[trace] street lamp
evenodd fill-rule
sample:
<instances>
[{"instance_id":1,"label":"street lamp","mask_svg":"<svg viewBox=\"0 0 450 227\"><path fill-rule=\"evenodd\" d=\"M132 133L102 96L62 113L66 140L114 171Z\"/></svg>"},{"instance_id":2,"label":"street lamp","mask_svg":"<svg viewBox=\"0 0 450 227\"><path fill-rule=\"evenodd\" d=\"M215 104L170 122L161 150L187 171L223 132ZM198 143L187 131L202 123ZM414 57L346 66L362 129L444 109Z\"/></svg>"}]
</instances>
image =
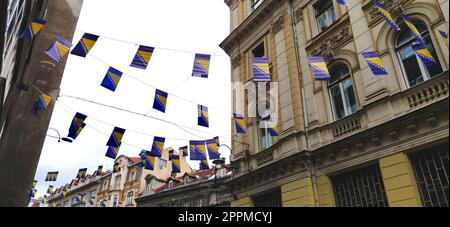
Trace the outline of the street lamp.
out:
<instances>
[{"instance_id":1,"label":"street lamp","mask_svg":"<svg viewBox=\"0 0 450 227\"><path fill-rule=\"evenodd\" d=\"M52 130L56 132L58 135L58 137L51 136L47 135L50 137L52 137L58 139L58 143L62 142L61 141L61 140L68 143L72 143L74 141L70 138L66 138L68 137L61 138L61 133L60 135L59 131L54 128L50 128L47 130Z\"/></svg>"}]
</instances>

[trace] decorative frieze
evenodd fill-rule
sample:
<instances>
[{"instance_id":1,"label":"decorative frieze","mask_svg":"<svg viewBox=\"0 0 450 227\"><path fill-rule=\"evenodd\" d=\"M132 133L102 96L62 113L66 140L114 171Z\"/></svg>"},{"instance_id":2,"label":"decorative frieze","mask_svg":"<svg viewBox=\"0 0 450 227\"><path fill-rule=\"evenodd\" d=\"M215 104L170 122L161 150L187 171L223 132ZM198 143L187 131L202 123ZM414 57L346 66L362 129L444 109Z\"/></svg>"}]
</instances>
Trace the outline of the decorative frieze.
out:
<instances>
[{"instance_id":1,"label":"decorative frieze","mask_svg":"<svg viewBox=\"0 0 450 227\"><path fill-rule=\"evenodd\" d=\"M332 58L334 56L334 52L333 51L344 41L352 35L351 30L349 24L341 29L339 29L337 33L330 35L326 40L322 42L317 46L313 48L311 52L311 56L322 56L328 59Z\"/></svg>"},{"instance_id":2,"label":"decorative frieze","mask_svg":"<svg viewBox=\"0 0 450 227\"><path fill-rule=\"evenodd\" d=\"M274 34L275 34L282 30L284 26L284 17L282 16L280 17L276 20L276 21L272 23L272 30Z\"/></svg>"}]
</instances>

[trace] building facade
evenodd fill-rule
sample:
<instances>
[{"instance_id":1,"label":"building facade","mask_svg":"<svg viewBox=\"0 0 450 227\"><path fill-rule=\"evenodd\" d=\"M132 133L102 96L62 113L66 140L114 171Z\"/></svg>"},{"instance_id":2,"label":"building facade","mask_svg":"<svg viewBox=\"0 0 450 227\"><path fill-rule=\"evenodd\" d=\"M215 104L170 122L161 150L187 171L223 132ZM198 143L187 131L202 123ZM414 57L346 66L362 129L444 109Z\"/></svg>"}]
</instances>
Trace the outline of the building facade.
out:
<instances>
[{"instance_id":1,"label":"building facade","mask_svg":"<svg viewBox=\"0 0 450 227\"><path fill-rule=\"evenodd\" d=\"M208 170L198 170L191 173L185 173L183 176L170 178L165 181L167 182L162 182L153 190L147 190L136 200L138 207L229 207L231 200L231 193L225 183L227 181L231 178L231 171L229 167L225 166L221 166L220 168L215 167ZM148 183L151 185L155 185L155 179L148 179Z\"/></svg>"},{"instance_id":2,"label":"building facade","mask_svg":"<svg viewBox=\"0 0 450 227\"><path fill-rule=\"evenodd\" d=\"M348 8L333 0L250 0L246 1L226 0L231 16L231 33L220 46L231 56L232 69L231 82L245 83L251 82L252 57L269 57L272 81L278 83L278 91L275 98L279 100L279 104L271 108L278 113L278 128L281 136L271 137L258 126L260 118L247 118L247 133L242 137L233 132L233 164L236 168L234 178L228 184L235 199L231 205L236 207L249 206L321 207L328 206L449 206L448 165L448 89L449 49L439 31L449 32L448 1L417 0L381 1L391 12L401 31L395 31L384 19L370 0L350 0ZM401 13L408 16L425 39L427 48L438 62L434 67L427 67L417 58L411 46L415 38L400 17ZM307 58L312 56L324 57L332 77L332 81L315 81ZM377 51L389 72L389 76L374 76L361 54L367 51ZM247 116L254 104L247 96L242 106L234 89L234 112Z\"/></svg>"},{"instance_id":3,"label":"building facade","mask_svg":"<svg viewBox=\"0 0 450 227\"><path fill-rule=\"evenodd\" d=\"M59 89L65 65L65 60L57 64L53 62L46 56L45 51L55 40L58 35L68 40L72 40L83 0L65 0L59 1L37 0L1 0L0 5L0 162L4 163L0 167L0 206L26 206L28 199L28 191L33 180L47 132L54 105L54 101L59 93ZM35 18L41 18L47 21L45 28L32 40L21 39L20 35ZM52 97L53 101L43 115L35 117L31 114L31 110L41 91Z\"/></svg>"}]
</instances>

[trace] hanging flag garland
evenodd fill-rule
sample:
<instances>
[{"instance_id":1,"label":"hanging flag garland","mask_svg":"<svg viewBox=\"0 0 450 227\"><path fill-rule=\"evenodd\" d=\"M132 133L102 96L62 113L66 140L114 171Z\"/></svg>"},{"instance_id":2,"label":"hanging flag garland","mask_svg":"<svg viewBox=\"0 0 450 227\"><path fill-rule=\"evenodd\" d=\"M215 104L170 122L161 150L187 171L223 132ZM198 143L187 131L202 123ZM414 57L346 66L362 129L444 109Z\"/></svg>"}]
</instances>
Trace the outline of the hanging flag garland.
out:
<instances>
[{"instance_id":1,"label":"hanging flag garland","mask_svg":"<svg viewBox=\"0 0 450 227\"><path fill-rule=\"evenodd\" d=\"M209 128L209 118L208 107L202 105L198 105L198 125L204 127Z\"/></svg>"},{"instance_id":2,"label":"hanging flag garland","mask_svg":"<svg viewBox=\"0 0 450 227\"><path fill-rule=\"evenodd\" d=\"M253 61L253 81L258 82L270 82L271 80L270 73L269 60L270 59L261 57L262 58L254 58Z\"/></svg>"},{"instance_id":3,"label":"hanging flag garland","mask_svg":"<svg viewBox=\"0 0 450 227\"><path fill-rule=\"evenodd\" d=\"M241 135L246 133L246 128L247 128L245 119L244 118L242 115L234 113L234 120L235 124L236 134Z\"/></svg>"},{"instance_id":4,"label":"hanging flag garland","mask_svg":"<svg viewBox=\"0 0 450 227\"><path fill-rule=\"evenodd\" d=\"M181 153L183 157L188 157L189 153L189 147L187 146L183 146L185 147L180 147L179 149L180 151L180 155Z\"/></svg>"},{"instance_id":5,"label":"hanging flag garland","mask_svg":"<svg viewBox=\"0 0 450 227\"><path fill-rule=\"evenodd\" d=\"M201 54L196 54L195 57L193 71L192 76L195 77L208 78L209 74L209 69L211 57L211 55Z\"/></svg>"},{"instance_id":6,"label":"hanging flag garland","mask_svg":"<svg viewBox=\"0 0 450 227\"><path fill-rule=\"evenodd\" d=\"M207 140L206 143L209 156L209 159L212 160L217 160L221 159L221 156L219 152L219 148L215 139L210 139L212 140Z\"/></svg>"},{"instance_id":7,"label":"hanging flag garland","mask_svg":"<svg viewBox=\"0 0 450 227\"><path fill-rule=\"evenodd\" d=\"M207 158L206 154L206 150L205 141L190 141L190 159L191 161L195 161L206 160Z\"/></svg>"},{"instance_id":8,"label":"hanging flag garland","mask_svg":"<svg viewBox=\"0 0 450 227\"><path fill-rule=\"evenodd\" d=\"M143 154L143 156L141 158L144 168L147 170L153 171L154 170L155 160L156 158L149 153L151 152L145 151Z\"/></svg>"},{"instance_id":9,"label":"hanging flag garland","mask_svg":"<svg viewBox=\"0 0 450 227\"><path fill-rule=\"evenodd\" d=\"M47 192L47 194L51 194L53 192L54 188L54 186L53 185L49 185Z\"/></svg>"},{"instance_id":10,"label":"hanging flag garland","mask_svg":"<svg viewBox=\"0 0 450 227\"><path fill-rule=\"evenodd\" d=\"M81 39L75 47L71 52L72 55L80 56L85 58L87 55L92 49L96 43L99 37L99 36L93 34L87 33L85 33Z\"/></svg>"},{"instance_id":11,"label":"hanging flag garland","mask_svg":"<svg viewBox=\"0 0 450 227\"><path fill-rule=\"evenodd\" d=\"M106 152L105 156L115 160L116 159L120 149L120 144L119 147L116 148L116 147L109 146L107 150L107 154Z\"/></svg>"},{"instance_id":12,"label":"hanging flag garland","mask_svg":"<svg viewBox=\"0 0 450 227\"><path fill-rule=\"evenodd\" d=\"M29 25L27 27L20 37L24 39L29 40L33 39L35 36L39 34L42 29L43 29L47 22L43 19L37 18Z\"/></svg>"},{"instance_id":13,"label":"hanging flag garland","mask_svg":"<svg viewBox=\"0 0 450 227\"><path fill-rule=\"evenodd\" d=\"M424 44L420 43L416 44L413 44L412 47L415 50L416 54L421 60L424 64L425 66L430 67L431 67L437 64L436 60L434 59L432 55L429 51Z\"/></svg>"},{"instance_id":14,"label":"hanging flag garland","mask_svg":"<svg viewBox=\"0 0 450 227\"><path fill-rule=\"evenodd\" d=\"M323 57L309 57L309 59L310 65L314 74L316 82L317 81L327 81L331 80L331 76L328 70L327 64L326 63Z\"/></svg>"},{"instance_id":15,"label":"hanging flag garland","mask_svg":"<svg viewBox=\"0 0 450 227\"><path fill-rule=\"evenodd\" d=\"M162 157L162 155L164 148L165 140L167 139L160 137L155 137L153 143L151 151L148 153L152 156L155 157Z\"/></svg>"},{"instance_id":16,"label":"hanging flag garland","mask_svg":"<svg viewBox=\"0 0 450 227\"><path fill-rule=\"evenodd\" d=\"M363 56L366 60L371 70L375 76L388 75L388 73L384 65L377 52L366 52L362 53Z\"/></svg>"},{"instance_id":17,"label":"hanging flag garland","mask_svg":"<svg viewBox=\"0 0 450 227\"><path fill-rule=\"evenodd\" d=\"M121 143L121 141L126 131L127 130L117 127L116 126L112 133L108 142L107 141L107 146L113 147L117 148L120 147Z\"/></svg>"},{"instance_id":18,"label":"hanging flag garland","mask_svg":"<svg viewBox=\"0 0 450 227\"><path fill-rule=\"evenodd\" d=\"M119 172L119 163L115 163L113 167L113 173L115 173Z\"/></svg>"},{"instance_id":19,"label":"hanging flag garland","mask_svg":"<svg viewBox=\"0 0 450 227\"><path fill-rule=\"evenodd\" d=\"M122 72L112 67L110 67L103 80L101 86L113 92L115 92L118 86L120 81L123 74Z\"/></svg>"},{"instance_id":20,"label":"hanging flag garland","mask_svg":"<svg viewBox=\"0 0 450 227\"><path fill-rule=\"evenodd\" d=\"M85 178L87 173L87 168L84 168L79 170L76 178L79 179Z\"/></svg>"},{"instance_id":21,"label":"hanging flag garland","mask_svg":"<svg viewBox=\"0 0 450 227\"><path fill-rule=\"evenodd\" d=\"M65 39L61 37L57 37L57 40L47 49L46 54L58 63L62 61L63 57L65 57L69 51L72 46L72 44L68 41Z\"/></svg>"},{"instance_id":22,"label":"hanging flag garland","mask_svg":"<svg viewBox=\"0 0 450 227\"><path fill-rule=\"evenodd\" d=\"M200 170L208 170L210 169L208 160L204 159L206 160L201 160L200 165Z\"/></svg>"},{"instance_id":23,"label":"hanging flag garland","mask_svg":"<svg viewBox=\"0 0 450 227\"><path fill-rule=\"evenodd\" d=\"M155 48L146 46L140 45L134 58L130 66L133 67L146 70L150 61Z\"/></svg>"},{"instance_id":24,"label":"hanging flag garland","mask_svg":"<svg viewBox=\"0 0 450 227\"><path fill-rule=\"evenodd\" d=\"M374 3L376 7L377 7L379 11L385 19L388 24L396 31L400 31L401 30L399 26L395 23L395 21L392 16L390 12L388 10L386 6L385 6L377 0L374 0Z\"/></svg>"},{"instance_id":25,"label":"hanging flag garland","mask_svg":"<svg viewBox=\"0 0 450 227\"><path fill-rule=\"evenodd\" d=\"M157 110L163 113L164 113L166 112L166 108L168 96L168 93L165 92L157 89L155 93L155 97L153 107L153 109Z\"/></svg>"},{"instance_id":26,"label":"hanging flag garland","mask_svg":"<svg viewBox=\"0 0 450 227\"><path fill-rule=\"evenodd\" d=\"M45 111L48 107L49 106L52 99L51 97L47 95L42 93L37 99L32 109L32 114L36 116L38 116L39 112L41 111Z\"/></svg>"},{"instance_id":27,"label":"hanging flag garland","mask_svg":"<svg viewBox=\"0 0 450 227\"><path fill-rule=\"evenodd\" d=\"M57 181L57 179L59 172L48 172L47 176L45 180L47 182L53 181Z\"/></svg>"},{"instance_id":28,"label":"hanging flag garland","mask_svg":"<svg viewBox=\"0 0 450 227\"><path fill-rule=\"evenodd\" d=\"M180 160L180 156L178 155L174 155L172 158L172 173L181 173Z\"/></svg>"},{"instance_id":29,"label":"hanging flag garland","mask_svg":"<svg viewBox=\"0 0 450 227\"><path fill-rule=\"evenodd\" d=\"M76 140L76 139L84 128L85 128L86 124L84 122L87 118L87 116L83 114L79 113L76 113L75 117L74 117L70 126L69 131L68 138L72 139L72 141ZM66 140L68 141L66 142L72 142L70 141Z\"/></svg>"},{"instance_id":30,"label":"hanging flag garland","mask_svg":"<svg viewBox=\"0 0 450 227\"><path fill-rule=\"evenodd\" d=\"M401 17L407 26L415 36L418 41L418 42L423 43L425 44L426 42L425 38L422 36L416 27L406 15L401 14Z\"/></svg>"}]
</instances>

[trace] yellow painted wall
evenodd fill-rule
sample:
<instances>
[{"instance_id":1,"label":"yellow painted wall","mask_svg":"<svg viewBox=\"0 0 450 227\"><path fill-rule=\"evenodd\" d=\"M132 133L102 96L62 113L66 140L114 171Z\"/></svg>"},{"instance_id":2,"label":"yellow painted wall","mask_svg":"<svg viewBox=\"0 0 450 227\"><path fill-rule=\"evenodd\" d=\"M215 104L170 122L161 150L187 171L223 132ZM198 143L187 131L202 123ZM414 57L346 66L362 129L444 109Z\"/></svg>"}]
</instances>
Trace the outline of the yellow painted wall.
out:
<instances>
[{"instance_id":1,"label":"yellow painted wall","mask_svg":"<svg viewBox=\"0 0 450 227\"><path fill-rule=\"evenodd\" d=\"M253 202L250 197L247 197L231 202L231 207L254 207Z\"/></svg>"},{"instance_id":2,"label":"yellow painted wall","mask_svg":"<svg viewBox=\"0 0 450 227\"><path fill-rule=\"evenodd\" d=\"M380 166L382 174L384 184L390 208L391 207L418 207L422 206L421 203L420 195L418 192L417 186L412 168L409 160L406 154L404 152L393 155L380 159Z\"/></svg>"},{"instance_id":3,"label":"yellow painted wall","mask_svg":"<svg viewBox=\"0 0 450 227\"><path fill-rule=\"evenodd\" d=\"M305 178L282 186L282 197L283 207L314 207L315 205L314 199L314 195L311 178Z\"/></svg>"},{"instance_id":4,"label":"yellow painted wall","mask_svg":"<svg viewBox=\"0 0 450 227\"><path fill-rule=\"evenodd\" d=\"M317 178L317 189L318 193L319 205L321 207L331 207L335 206L335 204L333 190L331 181L329 177L325 175L324 175Z\"/></svg>"}]
</instances>

